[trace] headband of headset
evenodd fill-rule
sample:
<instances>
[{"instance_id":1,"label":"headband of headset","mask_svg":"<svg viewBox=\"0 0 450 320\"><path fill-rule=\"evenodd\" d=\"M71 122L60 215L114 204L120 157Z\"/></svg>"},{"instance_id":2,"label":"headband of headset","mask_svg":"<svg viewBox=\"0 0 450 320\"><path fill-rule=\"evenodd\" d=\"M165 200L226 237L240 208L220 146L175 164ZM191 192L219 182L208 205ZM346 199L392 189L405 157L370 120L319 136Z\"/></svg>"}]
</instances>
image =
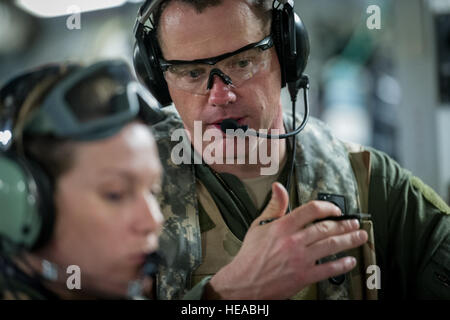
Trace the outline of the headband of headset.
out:
<instances>
[{"instance_id":1,"label":"headband of headset","mask_svg":"<svg viewBox=\"0 0 450 320\"><path fill-rule=\"evenodd\" d=\"M281 87L283 87L288 83L300 81L301 77L306 66L309 54L309 39L306 29L298 15L294 12L292 0L288 1L274 1L272 12L272 22L271 29L281 69ZM146 25L145 24L151 16L164 0L147 0L139 9L137 18L134 29L135 39L134 54L133 58L135 70L139 80L144 84L159 102L163 107L173 103L158 59L162 56L155 29ZM157 24L158 20L153 22Z\"/></svg>"}]
</instances>

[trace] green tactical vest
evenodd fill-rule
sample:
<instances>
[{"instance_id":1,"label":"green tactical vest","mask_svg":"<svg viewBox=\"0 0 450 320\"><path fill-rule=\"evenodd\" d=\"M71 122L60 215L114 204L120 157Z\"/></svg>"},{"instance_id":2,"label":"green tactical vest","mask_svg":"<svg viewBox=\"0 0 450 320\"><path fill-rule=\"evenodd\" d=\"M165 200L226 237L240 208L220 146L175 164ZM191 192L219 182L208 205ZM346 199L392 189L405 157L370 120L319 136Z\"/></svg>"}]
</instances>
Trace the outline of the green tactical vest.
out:
<instances>
[{"instance_id":1,"label":"green tactical vest","mask_svg":"<svg viewBox=\"0 0 450 320\"><path fill-rule=\"evenodd\" d=\"M181 299L192 286L192 275L202 262L202 251L194 167L190 164L175 165L171 159L172 148L181 141L171 141L172 132L184 127L178 115L172 108L164 109L167 118L152 126L164 170L163 189L159 201L165 220L163 231L160 238L160 248L166 258L157 276L156 287L157 299ZM319 193L333 194L345 196L345 214L360 213L360 203L366 200L360 200L357 186L364 183L364 179L356 179L354 172L361 172L361 170L354 170L361 162L352 159L363 159L364 152L342 142L334 137L322 122L311 117L307 126L296 138L297 148L295 160L298 196L302 204L318 199ZM361 227L369 233L369 242L363 246L335 256L325 258L321 262L347 255L354 255L358 261L357 267L343 277L324 280L318 283L318 299L365 299L376 298L376 289L370 291L366 286L366 267L375 263L375 254L371 221L361 221ZM287 131L291 130L291 115L285 114L284 121ZM359 174L367 179L367 175Z\"/></svg>"}]
</instances>

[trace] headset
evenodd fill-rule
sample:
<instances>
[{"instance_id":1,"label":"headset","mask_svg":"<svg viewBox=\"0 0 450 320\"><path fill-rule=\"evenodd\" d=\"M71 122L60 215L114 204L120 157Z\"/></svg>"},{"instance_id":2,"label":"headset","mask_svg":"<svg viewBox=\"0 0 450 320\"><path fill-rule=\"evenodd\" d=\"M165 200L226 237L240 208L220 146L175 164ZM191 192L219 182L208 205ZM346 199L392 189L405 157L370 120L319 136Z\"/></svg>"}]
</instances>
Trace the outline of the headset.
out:
<instances>
[{"instance_id":1,"label":"headset","mask_svg":"<svg viewBox=\"0 0 450 320\"><path fill-rule=\"evenodd\" d=\"M0 144L0 203L2 203L2 209L0 231L0 252L10 252L22 249L34 250L40 247L49 240L54 224L55 212L53 198L53 183L46 171L37 162L18 151L13 140L14 136L13 131L18 114L28 95L35 88L37 84L51 75L55 76L60 73L60 66L49 65L36 70L31 70L12 79L0 89L0 101L1 121L0 134L10 139L3 139ZM75 70L79 66L71 65L66 68L71 71Z\"/></svg>"},{"instance_id":2,"label":"headset","mask_svg":"<svg viewBox=\"0 0 450 320\"><path fill-rule=\"evenodd\" d=\"M274 1L272 11L272 21L271 30L281 70L281 88L290 83L297 87L303 85L304 80L303 73L307 63L310 49L307 31L299 16L294 12L292 0L288 1ZM159 102L163 106L169 106L172 102L159 60L162 55L161 50L158 42L155 27L150 27L145 25L154 11L159 7L164 0L148 0L139 8L138 15L134 28L135 40L133 57L134 67L138 78L149 90Z\"/></svg>"}]
</instances>

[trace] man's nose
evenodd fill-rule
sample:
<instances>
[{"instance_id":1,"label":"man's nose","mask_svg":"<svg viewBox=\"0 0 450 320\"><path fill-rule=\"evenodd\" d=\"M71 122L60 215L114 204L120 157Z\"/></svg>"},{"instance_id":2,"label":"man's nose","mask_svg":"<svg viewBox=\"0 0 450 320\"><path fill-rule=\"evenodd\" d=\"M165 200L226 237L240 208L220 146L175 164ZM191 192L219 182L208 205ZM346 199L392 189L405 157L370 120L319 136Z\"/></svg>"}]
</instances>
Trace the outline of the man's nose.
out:
<instances>
[{"instance_id":1,"label":"man's nose","mask_svg":"<svg viewBox=\"0 0 450 320\"><path fill-rule=\"evenodd\" d=\"M218 76L214 75L213 81L213 85L209 91L209 97L208 101L211 105L216 106L225 106L232 103L236 101L236 94L231 90L231 86L225 84L223 80Z\"/></svg>"}]
</instances>

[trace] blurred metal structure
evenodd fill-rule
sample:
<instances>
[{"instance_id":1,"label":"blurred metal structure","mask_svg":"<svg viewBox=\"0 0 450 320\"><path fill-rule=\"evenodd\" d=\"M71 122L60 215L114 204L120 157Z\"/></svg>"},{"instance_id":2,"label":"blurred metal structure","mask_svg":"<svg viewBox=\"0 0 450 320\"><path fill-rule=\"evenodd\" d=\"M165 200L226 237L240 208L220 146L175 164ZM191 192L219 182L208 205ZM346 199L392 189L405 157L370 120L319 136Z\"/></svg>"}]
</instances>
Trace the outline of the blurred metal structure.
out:
<instances>
[{"instance_id":1,"label":"blurred metal structure","mask_svg":"<svg viewBox=\"0 0 450 320\"><path fill-rule=\"evenodd\" d=\"M450 105L448 99L448 86L450 78L450 0L397 0L395 4L395 15L396 63L398 71L398 77L404 94L399 107L399 154L400 162L408 169L418 175L450 203L447 193L450 183Z\"/></svg>"}]
</instances>

